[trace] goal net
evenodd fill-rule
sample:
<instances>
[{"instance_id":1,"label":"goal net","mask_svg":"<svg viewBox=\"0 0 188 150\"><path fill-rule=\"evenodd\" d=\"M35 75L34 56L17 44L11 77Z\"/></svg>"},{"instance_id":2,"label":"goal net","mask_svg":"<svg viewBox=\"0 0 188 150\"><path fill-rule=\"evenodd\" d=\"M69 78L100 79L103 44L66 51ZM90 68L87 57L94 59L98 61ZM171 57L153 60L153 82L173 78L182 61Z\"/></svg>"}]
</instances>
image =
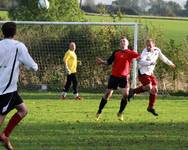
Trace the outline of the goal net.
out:
<instances>
[{"instance_id":1,"label":"goal net","mask_svg":"<svg viewBox=\"0 0 188 150\"><path fill-rule=\"evenodd\" d=\"M20 21L16 21L17 27L17 32L16 39L22 41L27 46L30 53L39 66L39 71L35 73L28 71L23 67L21 67L21 72L19 80L19 87L22 89L43 89L54 90L59 92L62 90L66 80L66 75L64 69L63 58L65 53L68 49L68 45L70 41L74 41L77 47L76 52L79 61L78 65L77 72L79 91L94 91L99 92L107 87L108 78L111 72L111 67L104 66L100 66L96 65L95 61L96 57L100 57L106 59L111 55L113 51L119 48L119 41L121 36L125 36L129 39L130 43L130 49L137 51L138 33L138 23L113 23L81 22L38 22ZM134 87L136 86L136 61L134 61L132 66L131 81L131 86ZM2 25L3 21L1 21L0 25Z\"/></svg>"}]
</instances>

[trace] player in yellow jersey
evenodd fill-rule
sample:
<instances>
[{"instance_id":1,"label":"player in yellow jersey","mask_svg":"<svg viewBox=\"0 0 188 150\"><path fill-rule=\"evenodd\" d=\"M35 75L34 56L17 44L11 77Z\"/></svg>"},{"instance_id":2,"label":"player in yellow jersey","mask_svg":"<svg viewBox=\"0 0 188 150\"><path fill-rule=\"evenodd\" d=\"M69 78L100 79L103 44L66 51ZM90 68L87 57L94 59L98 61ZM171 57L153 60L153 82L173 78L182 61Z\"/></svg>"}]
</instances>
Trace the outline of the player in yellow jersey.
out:
<instances>
[{"instance_id":1,"label":"player in yellow jersey","mask_svg":"<svg viewBox=\"0 0 188 150\"><path fill-rule=\"evenodd\" d=\"M62 91L61 96L62 99L66 99L67 93L68 92L72 82L73 85L72 88L73 89L73 93L76 100L81 100L81 97L79 96L77 87L78 83L76 75L77 71L77 56L75 52L76 48L76 46L75 42L70 42L69 44L69 48L65 54L63 60L64 60L66 75L67 73L67 80L65 85L63 89L63 93Z\"/></svg>"}]
</instances>

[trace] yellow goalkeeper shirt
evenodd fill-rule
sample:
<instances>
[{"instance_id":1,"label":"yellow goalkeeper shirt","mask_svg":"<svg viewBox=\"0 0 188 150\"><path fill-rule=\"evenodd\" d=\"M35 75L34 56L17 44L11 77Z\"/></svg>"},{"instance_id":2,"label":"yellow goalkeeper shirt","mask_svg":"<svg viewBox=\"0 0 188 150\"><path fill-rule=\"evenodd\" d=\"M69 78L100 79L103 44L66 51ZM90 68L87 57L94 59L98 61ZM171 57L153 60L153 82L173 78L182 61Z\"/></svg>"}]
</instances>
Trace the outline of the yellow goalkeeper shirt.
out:
<instances>
[{"instance_id":1,"label":"yellow goalkeeper shirt","mask_svg":"<svg viewBox=\"0 0 188 150\"><path fill-rule=\"evenodd\" d=\"M71 73L76 73L77 71L77 56L75 52L69 49L70 50L66 50L68 51L66 52L63 59L65 63L65 66L66 64Z\"/></svg>"}]
</instances>

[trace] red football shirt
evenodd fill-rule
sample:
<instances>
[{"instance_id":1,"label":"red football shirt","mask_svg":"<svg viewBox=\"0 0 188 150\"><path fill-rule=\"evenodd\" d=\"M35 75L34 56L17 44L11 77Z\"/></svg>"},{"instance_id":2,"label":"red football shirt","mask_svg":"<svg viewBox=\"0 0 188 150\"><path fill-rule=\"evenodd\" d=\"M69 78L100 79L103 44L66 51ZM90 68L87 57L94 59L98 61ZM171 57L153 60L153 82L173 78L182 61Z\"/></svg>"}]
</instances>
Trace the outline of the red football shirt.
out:
<instances>
[{"instance_id":1,"label":"red football shirt","mask_svg":"<svg viewBox=\"0 0 188 150\"><path fill-rule=\"evenodd\" d=\"M133 59L139 57L140 55L140 54L132 50L126 49L128 50L118 50L114 51L112 55L111 55L107 61L109 65L113 63L112 68L112 75L116 77L118 77L127 76L130 72L130 66Z\"/></svg>"}]
</instances>

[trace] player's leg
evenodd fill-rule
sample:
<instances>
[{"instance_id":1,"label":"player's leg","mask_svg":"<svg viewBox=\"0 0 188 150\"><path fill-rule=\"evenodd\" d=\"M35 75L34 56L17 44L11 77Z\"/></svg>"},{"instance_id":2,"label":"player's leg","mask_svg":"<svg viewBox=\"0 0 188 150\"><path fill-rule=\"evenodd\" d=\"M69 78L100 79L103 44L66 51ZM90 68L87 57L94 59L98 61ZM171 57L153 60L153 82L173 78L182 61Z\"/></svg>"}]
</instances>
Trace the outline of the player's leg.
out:
<instances>
[{"instance_id":1,"label":"player's leg","mask_svg":"<svg viewBox=\"0 0 188 150\"><path fill-rule=\"evenodd\" d=\"M113 93L113 90L117 89L118 85L118 79L116 77L112 76L111 75L108 81L108 87L104 95L101 99L98 110L96 114L96 120L99 120L100 117L103 109L107 103L108 99L109 100Z\"/></svg>"},{"instance_id":2,"label":"player's leg","mask_svg":"<svg viewBox=\"0 0 188 150\"><path fill-rule=\"evenodd\" d=\"M17 110L17 111L11 118L8 123L6 128L5 128L3 132L5 135L5 136L9 137L9 135L10 135L12 131L16 126L27 114L27 109L25 104L23 103L20 104L15 106L15 107Z\"/></svg>"},{"instance_id":3,"label":"player's leg","mask_svg":"<svg viewBox=\"0 0 188 150\"><path fill-rule=\"evenodd\" d=\"M77 78L75 72L73 75L72 73L72 78L73 88L72 86L73 90L73 94L75 99L77 100L81 100L81 97L79 95L78 90L77 86L78 88L78 83Z\"/></svg>"},{"instance_id":4,"label":"player's leg","mask_svg":"<svg viewBox=\"0 0 188 150\"><path fill-rule=\"evenodd\" d=\"M147 91L151 91L150 90L152 87L150 79L150 76L143 74L145 75L139 75L138 78L141 83L142 83L142 85L134 89L130 89L129 91L128 100L129 102L131 98L136 94L142 93Z\"/></svg>"},{"instance_id":5,"label":"player's leg","mask_svg":"<svg viewBox=\"0 0 188 150\"><path fill-rule=\"evenodd\" d=\"M4 144L4 145L7 149L12 150L13 148L11 143L10 142L9 137L12 131L16 126L22 119L27 113L27 110L25 104L23 102L22 98L18 95L17 91L11 93L5 94L5 97L4 97L6 100L7 101L3 108L1 110L1 117L3 120L3 116L10 112L12 109L16 108L17 110L17 111L11 118L8 123L6 127L0 135L1 142L2 140ZM7 96L7 100L6 98Z\"/></svg>"},{"instance_id":6,"label":"player's leg","mask_svg":"<svg viewBox=\"0 0 188 150\"><path fill-rule=\"evenodd\" d=\"M1 115L0 113L0 128L3 123L6 116L7 115Z\"/></svg>"},{"instance_id":7,"label":"player's leg","mask_svg":"<svg viewBox=\"0 0 188 150\"><path fill-rule=\"evenodd\" d=\"M67 91L68 92L71 85L72 78L71 74L66 76L68 77L67 78L66 83L63 89L63 92L61 94L61 99L65 99L67 95Z\"/></svg>"},{"instance_id":8,"label":"player's leg","mask_svg":"<svg viewBox=\"0 0 188 150\"><path fill-rule=\"evenodd\" d=\"M123 113L126 107L128 99L129 88L127 78L125 77L121 78L119 80L119 86L121 90L122 94L123 95L120 103L120 107L118 112L117 115L119 120L122 121L123 121Z\"/></svg>"},{"instance_id":9,"label":"player's leg","mask_svg":"<svg viewBox=\"0 0 188 150\"><path fill-rule=\"evenodd\" d=\"M152 87L150 91L149 102L148 106L147 111L151 113L155 116L158 116L158 114L155 110L154 107L157 97L158 88L157 87L157 81L155 77L156 76L151 76Z\"/></svg>"},{"instance_id":10,"label":"player's leg","mask_svg":"<svg viewBox=\"0 0 188 150\"><path fill-rule=\"evenodd\" d=\"M0 134L0 142L2 142L6 149L11 150L13 150L13 147L8 137L6 136L5 135L3 132ZM2 125L6 116L7 115L4 115L0 114L0 125Z\"/></svg>"},{"instance_id":11,"label":"player's leg","mask_svg":"<svg viewBox=\"0 0 188 150\"><path fill-rule=\"evenodd\" d=\"M99 120L103 109L107 103L108 99L109 100L113 93L113 90L111 89L106 89L104 96L102 97L100 102L98 110L96 114L96 120Z\"/></svg>"}]
</instances>

